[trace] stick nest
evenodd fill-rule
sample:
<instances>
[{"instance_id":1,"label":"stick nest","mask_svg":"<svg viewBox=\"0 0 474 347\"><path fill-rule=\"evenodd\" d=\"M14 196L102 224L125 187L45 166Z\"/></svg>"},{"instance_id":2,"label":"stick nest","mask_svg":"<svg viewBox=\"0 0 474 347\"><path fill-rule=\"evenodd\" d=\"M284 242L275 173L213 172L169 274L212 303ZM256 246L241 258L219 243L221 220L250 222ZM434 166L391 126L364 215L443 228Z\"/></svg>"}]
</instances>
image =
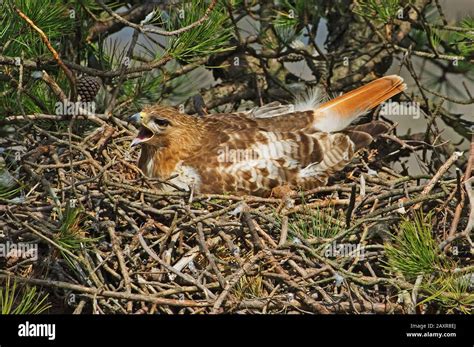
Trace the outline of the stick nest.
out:
<instances>
[{"instance_id":1,"label":"stick nest","mask_svg":"<svg viewBox=\"0 0 474 347\"><path fill-rule=\"evenodd\" d=\"M0 141L4 163L3 173L8 172L14 177L15 186L0 199L0 236L5 242L38 244L38 260L12 256L0 259L0 278L10 277L29 286L37 286L48 292L53 312L102 313L362 313L470 312L474 300L469 291L473 282L462 282L472 271L469 234L463 232L468 220L468 201L460 181L448 170L456 158L432 175L407 176L397 174L380 160L380 146L386 146L388 140L381 141L360 157L328 186L305 192L289 192L282 198L243 197L228 195L201 195L188 192L162 193L156 189L157 181L144 177L136 166L138 151L128 149L133 132L121 121L115 118L110 124L95 128L85 121L55 124L48 120L35 119L14 124L10 135ZM398 262L405 257L418 263L417 256L424 260L425 252L431 252L433 266L405 268ZM418 238L416 223L430 230L425 236L434 248L406 242L408 236ZM410 234L405 224L415 226L415 233ZM456 220L455 210L460 206L462 212Z\"/></svg>"}]
</instances>

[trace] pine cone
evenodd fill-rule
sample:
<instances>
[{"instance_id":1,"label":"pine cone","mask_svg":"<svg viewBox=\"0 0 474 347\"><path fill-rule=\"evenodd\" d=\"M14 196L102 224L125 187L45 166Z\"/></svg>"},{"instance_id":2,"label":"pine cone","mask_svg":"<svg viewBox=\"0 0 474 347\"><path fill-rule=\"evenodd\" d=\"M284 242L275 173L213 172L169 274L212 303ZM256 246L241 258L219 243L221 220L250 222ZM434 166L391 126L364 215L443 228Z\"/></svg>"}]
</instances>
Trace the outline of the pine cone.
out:
<instances>
[{"instance_id":1,"label":"pine cone","mask_svg":"<svg viewBox=\"0 0 474 347\"><path fill-rule=\"evenodd\" d=\"M101 86L101 82L100 78L96 77L87 76L83 76L78 79L77 84L77 91L80 101L86 102L90 102L94 100Z\"/></svg>"}]
</instances>

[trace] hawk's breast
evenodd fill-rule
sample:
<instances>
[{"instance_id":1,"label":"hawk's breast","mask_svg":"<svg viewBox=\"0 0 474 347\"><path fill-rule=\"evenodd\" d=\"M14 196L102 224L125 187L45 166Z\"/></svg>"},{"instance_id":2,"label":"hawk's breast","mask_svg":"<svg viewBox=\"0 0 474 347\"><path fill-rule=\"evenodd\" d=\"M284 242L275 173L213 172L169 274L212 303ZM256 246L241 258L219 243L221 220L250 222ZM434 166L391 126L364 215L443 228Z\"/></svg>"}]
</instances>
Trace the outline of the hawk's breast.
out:
<instances>
[{"instance_id":1,"label":"hawk's breast","mask_svg":"<svg viewBox=\"0 0 474 347\"><path fill-rule=\"evenodd\" d=\"M188 165L184 165L183 162L179 162L171 176L172 178L167 181L172 185L166 184L163 185L163 190L169 192L175 190L173 186L175 186L183 190L188 191L192 190L197 192L201 192L201 185L202 181L201 176L197 169L193 167Z\"/></svg>"}]
</instances>

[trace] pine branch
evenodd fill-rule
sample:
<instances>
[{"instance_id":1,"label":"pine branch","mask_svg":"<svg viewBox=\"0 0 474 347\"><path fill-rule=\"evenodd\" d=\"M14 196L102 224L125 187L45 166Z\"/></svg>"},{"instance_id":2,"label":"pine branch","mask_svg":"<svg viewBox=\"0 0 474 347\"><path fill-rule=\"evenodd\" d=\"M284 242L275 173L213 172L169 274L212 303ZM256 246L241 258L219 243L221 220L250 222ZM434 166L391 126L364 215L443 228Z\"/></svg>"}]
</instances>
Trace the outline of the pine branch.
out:
<instances>
[{"instance_id":1,"label":"pine branch","mask_svg":"<svg viewBox=\"0 0 474 347\"><path fill-rule=\"evenodd\" d=\"M161 30L154 28L145 27L141 25L133 23L125 19L113 11L107 6L104 4L103 0L97 0L100 6L110 15L118 21L125 25L133 28L141 33L150 33L157 34L163 36L175 36L181 34L194 28L200 25L208 19L211 13L217 4L218 0L212 0L202 17L196 21L182 28L175 30L171 31L167 31Z\"/></svg>"},{"instance_id":2,"label":"pine branch","mask_svg":"<svg viewBox=\"0 0 474 347\"><path fill-rule=\"evenodd\" d=\"M51 44L46 34L25 14L17 7L13 6L15 10L22 19L36 31L37 31L42 40L52 54L54 58L69 80L72 93L73 100L75 99L76 91L76 86L75 88L76 80L74 75L71 71L64 63L61 59L58 53Z\"/></svg>"}]
</instances>

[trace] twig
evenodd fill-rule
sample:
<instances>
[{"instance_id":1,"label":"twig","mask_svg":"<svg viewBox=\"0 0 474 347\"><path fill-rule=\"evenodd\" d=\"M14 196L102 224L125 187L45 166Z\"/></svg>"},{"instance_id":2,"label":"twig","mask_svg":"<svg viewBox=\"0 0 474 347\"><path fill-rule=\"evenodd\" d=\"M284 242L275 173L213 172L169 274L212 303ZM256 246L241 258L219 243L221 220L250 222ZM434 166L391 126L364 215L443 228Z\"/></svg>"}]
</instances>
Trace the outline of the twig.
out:
<instances>
[{"instance_id":1,"label":"twig","mask_svg":"<svg viewBox=\"0 0 474 347\"><path fill-rule=\"evenodd\" d=\"M34 30L38 32L42 40L52 54L54 58L67 77L69 81L73 96L73 100L76 93L76 83L75 76L63 62L60 57L58 53L51 44L48 38L44 32L25 14L17 7L14 4L13 6L15 10L21 18L27 22Z\"/></svg>"},{"instance_id":2,"label":"twig","mask_svg":"<svg viewBox=\"0 0 474 347\"><path fill-rule=\"evenodd\" d=\"M9 277L22 283L27 283L41 286L64 289L92 295L99 297L114 298L132 301L139 301L148 302L160 305L165 305L183 307L206 307L211 306L211 303L206 301L180 300L162 298L150 295L133 294L121 292L103 290L65 282L22 277L13 275L3 270L0 270L0 278L5 279Z\"/></svg>"},{"instance_id":3,"label":"twig","mask_svg":"<svg viewBox=\"0 0 474 347\"><path fill-rule=\"evenodd\" d=\"M107 224L106 228L109 234L110 239L112 244L112 247L117 258L119 264L120 270L122 274L126 290L126 293L131 294L131 282L128 270L125 264L125 260L122 252L120 248L120 243L118 237L116 236L114 223L111 222ZM127 312L132 312L132 302L128 302L127 307Z\"/></svg>"},{"instance_id":4,"label":"twig","mask_svg":"<svg viewBox=\"0 0 474 347\"><path fill-rule=\"evenodd\" d=\"M446 163L441 166L438 171L433 177L423 190L420 195L425 195L429 194L436 184L440 179L449 169L463 154L462 152L454 152L450 158L446 161ZM417 204L412 208L417 209L421 208L421 204Z\"/></svg>"},{"instance_id":5,"label":"twig","mask_svg":"<svg viewBox=\"0 0 474 347\"><path fill-rule=\"evenodd\" d=\"M199 241L202 251L206 256L208 260L210 265L217 277L218 281L222 288L224 288L226 284L226 281L222 275L215 262L213 257L208 248L206 244L205 238L201 222L197 224L198 237Z\"/></svg>"},{"instance_id":6,"label":"twig","mask_svg":"<svg viewBox=\"0 0 474 347\"><path fill-rule=\"evenodd\" d=\"M161 30L151 27L147 27L133 23L125 19L113 11L107 6L106 6L102 0L97 0L100 6L110 15L118 21L142 33L150 33L157 34L163 36L175 36L190 30L206 21L217 4L217 0L212 0L209 5L204 14L201 18L194 22L182 28L172 31L167 31Z\"/></svg>"}]
</instances>

